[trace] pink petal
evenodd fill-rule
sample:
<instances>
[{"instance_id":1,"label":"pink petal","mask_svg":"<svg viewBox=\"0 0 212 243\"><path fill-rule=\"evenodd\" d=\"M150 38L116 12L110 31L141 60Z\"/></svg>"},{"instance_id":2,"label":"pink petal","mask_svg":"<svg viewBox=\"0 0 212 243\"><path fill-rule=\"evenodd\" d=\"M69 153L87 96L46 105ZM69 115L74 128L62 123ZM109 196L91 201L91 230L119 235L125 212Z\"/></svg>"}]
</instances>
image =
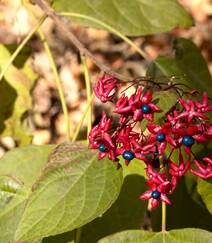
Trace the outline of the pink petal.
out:
<instances>
[{"instance_id":1,"label":"pink petal","mask_svg":"<svg viewBox=\"0 0 212 243\"><path fill-rule=\"evenodd\" d=\"M207 157L206 157L202 159L204 160L203 161L207 162L208 164L212 165L212 159Z\"/></svg>"},{"instance_id":2,"label":"pink petal","mask_svg":"<svg viewBox=\"0 0 212 243\"><path fill-rule=\"evenodd\" d=\"M147 114L143 114L143 117L149 121L153 121L153 114L151 113Z\"/></svg>"},{"instance_id":3,"label":"pink petal","mask_svg":"<svg viewBox=\"0 0 212 243\"><path fill-rule=\"evenodd\" d=\"M178 167L174 162L170 161L169 164L171 168L175 171L178 171Z\"/></svg>"},{"instance_id":4,"label":"pink petal","mask_svg":"<svg viewBox=\"0 0 212 243\"><path fill-rule=\"evenodd\" d=\"M209 140L203 135L194 135L193 137L196 141L202 143L200 142L205 142Z\"/></svg>"},{"instance_id":5,"label":"pink petal","mask_svg":"<svg viewBox=\"0 0 212 243\"><path fill-rule=\"evenodd\" d=\"M187 154L190 155L191 151L191 147L184 146L184 149Z\"/></svg>"},{"instance_id":6,"label":"pink petal","mask_svg":"<svg viewBox=\"0 0 212 243\"><path fill-rule=\"evenodd\" d=\"M131 106L127 106L125 107L116 107L114 111L114 113L127 113L131 111Z\"/></svg>"},{"instance_id":7,"label":"pink petal","mask_svg":"<svg viewBox=\"0 0 212 243\"><path fill-rule=\"evenodd\" d=\"M144 162L148 162L149 161L143 154L139 153L135 153L135 158L140 159L138 160L143 160Z\"/></svg>"},{"instance_id":8,"label":"pink petal","mask_svg":"<svg viewBox=\"0 0 212 243\"><path fill-rule=\"evenodd\" d=\"M189 113L190 112L186 111L182 113L173 119L178 120L179 120L179 119L187 117Z\"/></svg>"},{"instance_id":9,"label":"pink petal","mask_svg":"<svg viewBox=\"0 0 212 243\"><path fill-rule=\"evenodd\" d=\"M144 95L141 100L143 104L144 102L146 104L151 102L152 98L152 93L149 91L147 91Z\"/></svg>"},{"instance_id":10,"label":"pink petal","mask_svg":"<svg viewBox=\"0 0 212 243\"><path fill-rule=\"evenodd\" d=\"M116 154L119 155L123 154L125 150L123 147L121 148L117 148L116 150Z\"/></svg>"},{"instance_id":11,"label":"pink petal","mask_svg":"<svg viewBox=\"0 0 212 243\"><path fill-rule=\"evenodd\" d=\"M149 124L148 123L147 128L151 133L156 134L161 131L161 126L154 124Z\"/></svg>"},{"instance_id":12,"label":"pink petal","mask_svg":"<svg viewBox=\"0 0 212 243\"><path fill-rule=\"evenodd\" d=\"M203 105L207 106L208 102L208 94L209 93L205 92L203 94Z\"/></svg>"},{"instance_id":13,"label":"pink petal","mask_svg":"<svg viewBox=\"0 0 212 243\"><path fill-rule=\"evenodd\" d=\"M143 114L141 109L137 109L137 111L136 109L133 116L133 120L136 121L141 121L143 117Z\"/></svg>"},{"instance_id":14,"label":"pink petal","mask_svg":"<svg viewBox=\"0 0 212 243\"><path fill-rule=\"evenodd\" d=\"M162 155L164 152L166 148L167 144L166 142L162 142L158 145L158 149L159 155Z\"/></svg>"},{"instance_id":15,"label":"pink petal","mask_svg":"<svg viewBox=\"0 0 212 243\"><path fill-rule=\"evenodd\" d=\"M158 208L157 207L159 203L160 202L156 199L151 198L150 200L151 202L152 209Z\"/></svg>"},{"instance_id":16,"label":"pink petal","mask_svg":"<svg viewBox=\"0 0 212 243\"><path fill-rule=\"evenodd\" d=\"M161 200L165 202L165 203L170 205L171 203L171 202L166 195L167 194L161 193Z\"/></svg>"},{"instance_id":17,"label":"pink petal","mask_svg":"<svg viewBox=\"0 0 212 243\"><path fill-rule=\"evenodd\" d=\"M107 133L103 133L102 135L102 139L104 139L110 146L114 148L115 146L112 141L110 135Z\"/></svg>"},{"instance_id":18,"label":"pink petal","mask_svg":"<svg viewBox=\"0 0 212 243\"><path fill-rule=\"evenodd\" d=\"M169 172L172 176L178 177L179 176L178 171L176 171L172 169L170 169Z\"/></svg>"},{"instance_id":19,"label":"pink petal","mask_svg":"<svg viewBox=\"0 0 212 243\"><path fill-rule=\"evenodd\" d=\"M191 168L190 170L192 174L193 174L203 179L207 179L207 176L206 175L201 173L201 172L196 171Z\"/></svg>"},{"instance_id":20,"label":"pink petal","mask_svg":"<svg viewBox=\"0 0 212 243\"><path fill-rule=\"evenodd\" d=\"M152 192L153 191L149 190L145 192L139 197L139 198L143 200L149 200L151 197Z\"/></svg>"},{"instance_id":21,"label":"pink petal","mask_svg":"<svg viewBox=\"0 0 212 243\"><path fill-rule=\"evenodd\" d=\"M198 162L199 161L195 159L194 162L201 173L205 173L205 170L203 166L200 166L202 165Z\"/></svg>"},{"instance_id":22,"label":"pink petal","mask_svg":"<svg viewBox=\"0 0 212 243\"><path fill-rule=\"evenodd\" d=\"M166 139L168 143L175 147L177 146L177 145L175 141L171 136L167 135L166 134Z\"/></svg>"},{"instance_id":23,"label":"pink petal","mask_svg":"<svg viewBox=\"0 0 212 243\"><path fill-rule=\"evenodd\" d=\"M145 146L144 146L142 150L143 152L147 152L155 146L154 144L149 144Z\"/></svg>"},{"instance_id":24,"label":"pink petal","mask_svg":"<svg viewBox=\"0 0 212 243\"><path fill-rule=\"evenodd\" d=\"M103 159L106 155L106 153L104 152L99 152L98 157L99 160Z\"/></svg>"},{"instance_id":25,"label":"pink petal","mask_svg":"<svg viewBox=\"0 0 212 243\"><path fill-rule=\"evenodd\" d=\"M151 110L151 111L156 112L160 111L160 108L154 104L152 103L147 104L150 106Z\"/></svg>"},{"instance_id":26,"label":"pink petal","mask_svg":"<svg viewBox=\"0 0 212 243\"><path fill-rule=\"evenodd\" d=\"M148 138L148 143L155 143L156 141L156 136L154 135L150 135Z\"/></svg>"}]
</instances>

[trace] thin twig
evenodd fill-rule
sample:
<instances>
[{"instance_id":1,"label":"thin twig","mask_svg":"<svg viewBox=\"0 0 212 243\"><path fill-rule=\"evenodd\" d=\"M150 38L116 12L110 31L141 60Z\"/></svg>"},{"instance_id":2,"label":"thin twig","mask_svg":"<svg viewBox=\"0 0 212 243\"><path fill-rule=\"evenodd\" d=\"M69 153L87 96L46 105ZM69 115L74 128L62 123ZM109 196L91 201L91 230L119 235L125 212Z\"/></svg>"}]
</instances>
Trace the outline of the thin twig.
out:
<instances>
[{"instance_id":1,"label":"thin twig","mask_svg":"<svg viewBox=\"0 0 212 243\"><path fill-rule=\"evenodd\" d=\"M105 29L114 34L123 40L136 50L139 55L143 58L147 60L146 61L150 62L150 60L145 52L138 46L126 36L122 34L122 33L111 26L100 20L86 15L77 13L61 12L60 14L63 16L76 17L88 20L93 22L96 23L101 26Z\"/></svg>"},{"instance_id":2,"label":"thin twig","mask_svg":"<svg viewBox=\"0 0 212 243\"><path fill-rule=\"evenodd\" d=\"M71 136L70 135L70 121L69 117L68 108L65 99L65 95L63 89L61 80L59 76L55 62L50 48L45 36L45 34L39 29L38 31L40 38L43 43L44 47L50 62L52 69L53 73L60 99L64 116L66 128L66 132L67 140L69 141Z\"/></svg>"},{"instance_id":3,"label":"thin twig","mask_svg":"<svg viewBox=\"0 0 212 243\"><path fill-rule=\"evenodd\" d=\"M34 4L37 4L43 11L46 15L53 19L59 30L64 33L67 37L76 47L82 54L86 55L91 58L94 63L103 71L106 73L111 75L116 78L120 80L123 80L126 81L131 79L128 77L126 77L116 72L111 70L112 69L102 63L86 48L84 46L79 40L72 32L68 26L66 22L65 24L64 21L62 17L55 13L55 12L45 1L41 0L32 0L30 1Z\"/></svg>"},{"instance_id":4,"label":"thin twig","mask_svg":"<svg viewBox=\"0 0 212 243\"><path fill-rule=\"evenodd\" d=\"M87 104L85 111L82 116L79 122L74 134L72 138L72 142L76 141L76 140L78 136L84 120L87 114L89 109L94 97L94 93L93 92Z\"/></svg>"},{"instance_id":5,"label":"thin twig","mask_svg":"<svg viewBox=\"0 0 212 243\"><path fill-rule=\"evenodd\" d=\"M23 40L17 48L10 58L8 62L5 66L1 71L0 76L0 82L7 71L10 66L13 62L17 56L21 51L29 40L35 33L40 27L44 21L46 17L46 15L42 17L37 24L29 33Z\"/></svg>"},{"instance_id":6,"label":"thin twig","mask_svg":"<svg viewBox=\"0 0 212 243\"><path fill-rule=\"evenodd\" d=\"M87 65L87 61L85 56L81 54L80 57L81 57L81 61L83 68L84 73L84 77L86 85L87 102L88 104L92 94L91 81L89 70ZM90 106L88 111L87 122L87 138L89 134L92 127L92 103L90 103Z\"/></svg>"},{"instance_id":7,"label":"thin twig","mask_svg":"<svg viewBox=\"0 0 212 243\"><path fill-rule=\"evenodd\" d=\"M70 133L71 121L69 117L68 108L65 99L65 95L63 89L61 80L59 76L59 75L53 55L44 33L41 29L42 28L38 28L37 32L38 32L40 38L43 44L47 55L49 59L54 77L59 95L60 100L64 116L66 128L66 131L67 141L69 141L71 137ZM27 9L31 16L33 20L37 22L36 16L35 15L31 8L23 1L23 4L26 9L27 7Z\"/></svg>"}]
</instances>

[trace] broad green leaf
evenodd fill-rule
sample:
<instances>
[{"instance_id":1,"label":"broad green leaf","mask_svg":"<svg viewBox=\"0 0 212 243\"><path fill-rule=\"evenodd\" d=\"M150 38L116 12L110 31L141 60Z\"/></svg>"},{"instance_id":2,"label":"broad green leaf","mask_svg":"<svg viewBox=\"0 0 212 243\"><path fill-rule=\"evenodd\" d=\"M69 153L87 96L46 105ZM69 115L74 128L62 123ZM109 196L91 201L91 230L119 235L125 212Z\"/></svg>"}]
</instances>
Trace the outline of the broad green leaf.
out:
<instances>
[{"instance_id":1,"label":"broad green leaf","mask_svg":"<svg viewBox=\"0 0 212 243\"><path fill-rule=\"evenodd\" d=\"M169 112L171 108L175 105L178 99L178 94L177 96L176 92L170 91L156 91L155 93L154 91L153 101L160 109L160 111L154 113L154 122L160 122L167 112ZM141 128L144 132L145 131L148 121L144 119L144 120L141 121ZM148 73L148 75L153 77L156 75L149 70Z\"/></svg>"},{"instance_id":2,"label":"broad green leaf","mask_svg":"<svg viewBox=\"0 0 212 243\"><path fill-rule=\"evenodd\" d=\"M140 229L143 224L144 214L147 208L147 202L139 200L140 194L147 190L147 186L145 184L145 180L141 175L132 174L125 177L121 192L117 200L107 212L101 217L96 219L82 228L81 237L80 243L86 243L90 242L91 243L96 242L100 239L110 234L129 229Z\"/></svg>"},{"instance_id":3,"label":"broad green leaf","mask_svg":"<svg viewBox=\"0 0 212 243\"><path fill-rule=\"evenodd\" d=\"M6 242L8 242L13 239L13 236L19 222L22 212L23 214L24 207L24 203L27 197L27 192L23 190L23 184L17 180L11 177L7 176L0 176L0 210L1 208L0 215L0 241L1 243Z\"/></svg>"},{"instance_id":4,"label":"broad green leaf","mask_svg":"<svg viewBox=\"0 0 212 243\"><path fill-rule=\"evenodd\" d=\"M67 1L65 0L53 0L53 8L57 11L70 12L72 15L71 19L76 22L85 26L86 26L104 29L102 25L86 18L86 16L102 21L103 23L112 27L123 34L130 36L148 35L168 31L178 26L187 27L192 26L192 19L183 8L176 0L157 0L157 2L154 0L136 0L132 1L126 0L80 0L76 1L72 0ZM84 18L77 16L76 18L76 14L81 14Z\"/></svg>"},{"instance_id":5,"label":"broad green leaf","mask_svg":"<svg viewBox=\"0 0 212 243\"><path fill-rule=\"evenodd\" d=\"M93 221L87 224L81 228L81 234L80 243L95 242L101 238L108 235L122 230L131 229L139 229L143 223L144 215L147 205L145 201L139 201L139 195L147 189L144 178L146 175L145 170L146 166L142 161L135 159L127 166L125 165L122 157L121 156L119 162L122 166L124 180L121 191L117 200L107 212ZM56 242L67 243L67 237L70 241L73 231L71 232L49 237L44 239L42 243L52 243Z\"/></svg>"},{"instance_id":6,"label":"broad green leaf","mask_svg":"<svg viewBox=\"0 0 212 243\"><path fill-rule=\"evenodd\" d=\"M206 181L201 179L198 179L198 191L202 198L207 208L210 212L212 215L212 180L208 181L210 180Z\"/></svg>"},{"instance_id":7,"label":"broad green leaf","mask_svg":"<svg viewBox=\"0 0 212 243\"><path fill-rule=\"evenodd\" d=\"M196 89L202 92L207 91L211 97L212 93L212 85L211 87L212 80L206 63L201 55L200 51L198 49L191 41L182 38L174 40L174 47L173 51L175 52L175 56L171 57L159 56L150 66L147 72L147 75L152 77L157 80L163 79L164 74L167 77L173 76L174 78L166 82L169 82L184 84L180 87L191 92L191 89ZM185 87L182 86L185 85Z\"/></svg>"},{"instance_id":8,"label":"broad green leaf","mask_svg":"<svg viewBox=\"0 0 212 243\"><path fill-rule=\"evenodd\" d=\"M175 230L164 232L155 233L146 231L138 230L134 230L121 232L107 237L97 242L100 243L153 243L183 243L187 242L198 243L210 243L212 238L212 233L204 230L192 228L187 228L185 229Z\"/></svg>"},{"instance_id":9,"label":"broad green leaf","mask_svg":"<svg viewBox=\"0 0 212 243\"><path fill-rule=\"evenodd\" d=\"M25 186L30 187L32 186L42 169L42 168L47 161L50 153L56 145L45 145L41 146L33 145L28 145L19 148L15 148L10 151L4 155L4 156L0 161L0 174L3 175L8 175L13 176L22 182Z\"/></svg>"},{"instance_id":10,"label":"broad green leaf","mask_svg":"<svg viewBox=\"0 0 212 243\"><path fill-rule=\"evenodd\" d=\"M169 197L173 205L167 206L167 228L168 230L180 228L191 227L200 228L205 229L211 231L212 229L212 217L208 211L205 207L201 202L197 202L197 196L195 180L193 185L187 185L188 181L185 180L185 178L181 178L176 188L175 192L171 195ZM153 213L151 215L152 226L154 231L161 231L161 207L151 212ZM201 200L200 196L198 200ZM192 198L195 196L195 199Z\"/></svg>"},{"instance_id":11,"label":"broad green leaf","mask_svg":"<svg viewBox=\"0 0 212 243\"><path fill-rule=\"evenodd\" d=\"M162 81L159 79L165 79L163 78L164 76L169 77L174 76L177 78L173 78L172 81L174 83L181 83L185 85L189 85L189 83L192 83L181 69L178 65L176 59L172 57L159 56L154 62L155 63L150 64L150 65L147 71L147 76L151 76L152 77L157 81L157 80ZM169 80L167 80L167 83L171 81Z\"/></svg>"},{"instance_id":12,"label":"broad green leaf","mask_svg":"<svg viewBox=\"0 0 212 243\"><path fill-rule=\"evenodd\" d=\"M126 177L128 175L139 175L145 177L146 177L146 166L144 162L140 160L136 159L134 159L130 162L128 166L126 166L123 158L122 157L118 158L120 159L119 163L121 164L123 171L123 176Z\"/></svg>"},{"instance_id":13,"label":"broad green leaf","mask_svg":"<svg viewBox=\"0 0 212 243\"><path fill-rule=\"evenodd\" d=\"M207 64L202 55L200 51L194 43L187 39L181 38L179 38L175 40L173 44L173 48L175 52L176 60L177 64L180 68L187 76L192 82L192 84L196 89L200 89L202 91L207 91L209 94L209 96L212 96L212 78L209 71Z\"/></svg>"},{"instance_id":14,"label":"broad green leaf","mask_svg":"<svg viewBox=\"0 0 212 243\"><path fill-rule=\"evenodd\" d=\"M20 70L13 65L10 66L5 74L4 79L0 83L0 91L1 95L0 102L1 103L0 110L0 132L1 136L10 136L14 137L17 142L21 144L27 144L31 141L31 137L28 132L27 125L26 112L30 110L32 106L32 100L30 92L34 84L35 76L31 70L28 65L24 65L23 70ZM10 58L10 53L4 45L0 45L0 69L2 69L7 63Z\"/></svg>"},{"instance_id":15,"label":"broad green leaf","mask_svg":"<svg viewBox=\"0 0 212 243\"><path fill-rule=\"evenodd\" d=\"M169 91L159 91L154 93L154 99L156 104L161 110L158 112L154 113L154 122L155 122L159 120L163 117L164 117L167 112L169 112L172 107L177 103L178 97L176 93Z\"/></svg>"},{"instance_id":16,"label":"broad green leaf","mask_svg":"<svg viewBox=\"0 0 212 243\"><path fill-rule=\"evenodd\" d=\"M53 147L45 145L46 146L40 146L30 145L28 146L24 146L20 148L16 148L6 153L4 157L0 161L0 209L0 243L10 242L14 239L14 235L24 210L25 204L31 190L31 186L40 173L43 166L47 161L48 154L49 154Z\"/></svg>"},{"instance_id":17,"label":"broad green leaf","mask_svg":"<svg viewBox=\"0 0 212 243\"><path fill-rule=\"evenodd\" d=\"M44 169L42 174L33 187L33 193L29 199L20 223L16 232L15 240L29 240L58 234L78 228L103 214L112 204L117 198L119 194L122 182L121 170L117 170L117 165L106 159L99 161L96 153L88 149L83 145L68 143L58 146L50 157L49 161Z\"/></svg>"}]
</instances>

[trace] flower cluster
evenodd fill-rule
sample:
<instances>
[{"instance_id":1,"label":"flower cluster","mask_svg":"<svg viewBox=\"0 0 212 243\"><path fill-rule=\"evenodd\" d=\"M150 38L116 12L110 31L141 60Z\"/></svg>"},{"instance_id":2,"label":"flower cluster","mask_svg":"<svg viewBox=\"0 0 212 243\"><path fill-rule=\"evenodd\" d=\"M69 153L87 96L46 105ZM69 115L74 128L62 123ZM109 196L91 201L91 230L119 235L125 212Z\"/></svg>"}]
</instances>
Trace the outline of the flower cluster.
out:
<instances>
[{"instance_id":1,"label":"flower cluster","mask_svg":"<svg viewBox=\"0 0 212 243\"><path fill-rule=\"evenodd\" d=\"M205 91L202 100L194 100L193 96L189 99L179 98L176 102L159 121L154 119L155 114L163 111L163 107L158 107L154 99L153 93L154 87L148 89L135 81L130 87L134 89L130 96L124 93L115 101L116 90L121 86L119 81L108 75L106 75L98 80L94 87L94 91L97 97L103 102L114 102L115 106L114 113L118 116L118 120L115 124L111 116L109 119L103 111L101 121L91 129L89 136L89 142L91 149L99 149L99 160L107 156L110 160L119 161L120 155L124 160L126 165L133 163L133 159L137 159L146 165L147 183L149 190L140 195L140 199L149 200L152 208L156 208L161 200L169 205L171 203L167 196L174 191L180 178L188 171L197 176L203 179L207 179L212 178L212 158L208 157L200 158L196 158L193 148L212 139L212 124L210 124L208 115L212 108L208 103L208 96ZM146 127L143 131L140 125L142 121L146 121ZM178 159L175 158L177 153ZM172 156L174 152L175 156Z\"/></svg>"}]
</instances>

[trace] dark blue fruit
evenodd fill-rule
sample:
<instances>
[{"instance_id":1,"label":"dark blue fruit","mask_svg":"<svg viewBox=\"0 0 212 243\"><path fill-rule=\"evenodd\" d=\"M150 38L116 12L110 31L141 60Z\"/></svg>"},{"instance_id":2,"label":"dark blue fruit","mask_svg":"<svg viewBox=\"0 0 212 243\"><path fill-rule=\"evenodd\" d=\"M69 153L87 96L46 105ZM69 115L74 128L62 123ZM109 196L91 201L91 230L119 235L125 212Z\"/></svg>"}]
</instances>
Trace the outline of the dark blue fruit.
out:
<instances>
[{"instance_id":1,"label":"dark blue fruit","mask_svg":"<svg viewBox=\"0 0 212 243\"><path fill-rule=\"evenodd\" d=\"M183 144L184 145L188 147L190 147L195 143L195 139L190 135L187 135L183 136L182 142Z\"/></svg>"},{"instance_id":2,"label":"dark blue fruit","mask_svg":"<svg viewBox=\"0 0 212 243\"><path fill-rule=\"evenodd\" d=\"M153 192L152 190L151 197L154 199L159 199L161 194L159 191L155 190Z\"/></svg>"},{"instance_id":3,"label":"dark blue fruit","mask_svg":"<svg viewBox=\"0 0 212 243\"><path fill-rule=\"evenodd\" d=\"M134 159L135 156L133 152L129 151L124 151L124 153L122 155L125 160L132 161L130 160Z\"/></svg>"},{"instance_id":4,"label":"dark blue fruit","mask_svg":"<svg viewBox=\"0 0 212 243\"><path fill-rule=\"evenodd\" d=\"M166 137L164 133L158 133L156 136L156 140L159 142L164 142Z\"/></svg>"},{"instance_id":5,"label":"dark blue fruit","mask_svg":"<svg viewBox=\"0 0 212 243\"><path fill-rule=\"evenodd\" d=\"M147 104L143 104L141 107L142 112L145 114L147 114L151 112L151 107Z\"/></svg>"},{"instance_id":6,"label":"dark blue fruit","mask_svg":"<svg viewBox=\"0 0 212 243\"><path fill-rule=\"evenodd\" d=\"M103 152L107 151L106 150L104 143L101 143L101 145L100 143L98 147L99 151Z\"/></svg>"}]
</instances>

